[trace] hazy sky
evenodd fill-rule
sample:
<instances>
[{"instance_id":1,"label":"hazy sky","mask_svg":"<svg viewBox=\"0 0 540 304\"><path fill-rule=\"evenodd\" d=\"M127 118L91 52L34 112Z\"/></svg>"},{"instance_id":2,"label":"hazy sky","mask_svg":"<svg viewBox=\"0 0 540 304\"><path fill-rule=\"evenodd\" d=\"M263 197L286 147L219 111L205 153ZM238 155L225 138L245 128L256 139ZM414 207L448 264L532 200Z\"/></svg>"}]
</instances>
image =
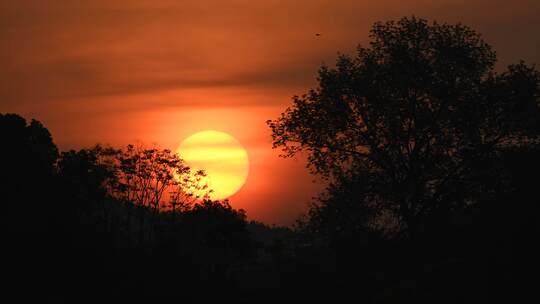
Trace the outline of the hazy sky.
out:
<instances>
[{"instance_id":1,"label":"hazy sky","mask_svg":"<svg viewBox=\"0 0 540 304\"><path fill-rule=\"evenodd\" d=\"M233 207L247 209L249 217L270 223L287 224L304 211L310 198L316 195L322 184L313 184L302 161L277 158L278 151L272 151L265 120L274 118L290 104L290 96L301 95L316 84L316 72L321 63L333 64L338 52L351 54L357 45L368 42L368 32L372 23L411 15L451 23L461 22L474 28L497 50L501 67L521 59L531 63L540 63L540 0L534 0L431 0L285 1L271 0L197 1L147 0L77 0L1 0L0 5L0 112L13 112L42 121L53 134L55 141L62 150L90 146L98 142L118 146L133 142L156 143L163 147L175 149L183 138L197 131L211 129L228 132L234 136L247 148L251 162L250 175L244 188L232 198Z\"/></svg>"}]
</instances>

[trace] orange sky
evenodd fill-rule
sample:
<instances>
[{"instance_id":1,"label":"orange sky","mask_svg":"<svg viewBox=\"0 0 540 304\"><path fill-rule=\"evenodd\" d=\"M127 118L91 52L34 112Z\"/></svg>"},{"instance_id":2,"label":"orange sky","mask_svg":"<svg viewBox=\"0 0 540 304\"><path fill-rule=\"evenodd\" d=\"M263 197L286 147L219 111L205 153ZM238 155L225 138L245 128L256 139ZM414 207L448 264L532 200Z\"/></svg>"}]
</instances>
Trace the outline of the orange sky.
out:
<instances>
[{"instance_id":1,"label":"orange sky","mask_svg":"<svg viewBox=\"0 0 540 304\"><path fill-rule=\"evenodd\" d=\"M99 142L117 146L135 142L156 143L163 147L175 149L183 138L197 131L212 129L231 133L247 148L251 162L250 175L244 188L231 199L234 207L246 209L251 218L277 224L289 224L306 209L306 204L321 188L305 170L303 162L278 158L278 151L272 151L265 120L276 117L289 104L291 95L302 94L316 83L316 72L322 61L332 65L338 52L351 53L358 43L366 43L369 27L373 22L411 15L455 23L461 22L477 29L498 52L501 66L522 59L532 63L540 63L540 0L501 1L497 0L408 0L319 1L313 0L287 1L269 0L197 1L147 0L77 0L1 0L0 5L0 112L13 112L42 121L50 130L61 149L82 148Z\"/></svg>"}]
</instances>

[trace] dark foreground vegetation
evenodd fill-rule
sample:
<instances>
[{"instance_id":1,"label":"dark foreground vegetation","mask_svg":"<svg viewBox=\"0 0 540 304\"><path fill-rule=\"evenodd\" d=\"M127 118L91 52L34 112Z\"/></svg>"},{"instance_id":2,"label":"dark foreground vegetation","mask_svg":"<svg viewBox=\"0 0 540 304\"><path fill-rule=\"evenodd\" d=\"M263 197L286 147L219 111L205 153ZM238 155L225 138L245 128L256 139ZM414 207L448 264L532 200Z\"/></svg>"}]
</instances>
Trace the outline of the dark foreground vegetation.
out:
<instances>
[{"instance_id":1,"label":"dark foreground vegetation","mask_svg":"<svg viewBox=\"0 0 540 304\"><path fill-rule=\"evenodd\" d=\"M289 156L306 152L311 171L327 179L329 185L294 228L278 228L247 221L245 212L205 197L208 190L200 181L205 172L193 172L169 150L128 147L123 150L99 147L59 153L47 129L35 120L29 123L15 114L0 115L0 134L4 142L0 152L2 272L2 296L23 300L30 297L73 303L89 302L146 303L222 301L240 303L312 302L349 303L485 303L497 301L519 302L535 293L540 225L538 189L540 166L540 72L521 62L502 72L495 72L496 55L477 33L465 26L431 23L414 18L374 25L369 47L359 47L356 57L340 56L335 68L321 67L318 88L293 99L293 105L277 119L269 122L275 144Z\"/></svg>"}]
</instances>

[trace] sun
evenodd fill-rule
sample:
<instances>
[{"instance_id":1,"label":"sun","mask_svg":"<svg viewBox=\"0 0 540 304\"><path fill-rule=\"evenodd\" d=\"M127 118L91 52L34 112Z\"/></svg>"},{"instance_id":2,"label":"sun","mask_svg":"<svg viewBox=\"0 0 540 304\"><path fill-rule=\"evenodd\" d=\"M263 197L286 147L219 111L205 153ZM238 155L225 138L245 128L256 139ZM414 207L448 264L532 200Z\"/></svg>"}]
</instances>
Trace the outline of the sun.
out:
<instances>
[{"instance_id":1,"label":"sun","mask_svg":"<svg viewBox=\"0 0 540 304\"><path fill-rule=\"evenodd\" d=\"M231 196L241 189L245 183L249 172L249 161L246 149L232 136L226 133L218 131L210 130L195 133L183 140L175 152L181 156L192 169L197 170L202 169L206 171L207 175L207 181L209 188L213 190L209 197L216 200L225 199Z\"/></svg>"}]
</instances>

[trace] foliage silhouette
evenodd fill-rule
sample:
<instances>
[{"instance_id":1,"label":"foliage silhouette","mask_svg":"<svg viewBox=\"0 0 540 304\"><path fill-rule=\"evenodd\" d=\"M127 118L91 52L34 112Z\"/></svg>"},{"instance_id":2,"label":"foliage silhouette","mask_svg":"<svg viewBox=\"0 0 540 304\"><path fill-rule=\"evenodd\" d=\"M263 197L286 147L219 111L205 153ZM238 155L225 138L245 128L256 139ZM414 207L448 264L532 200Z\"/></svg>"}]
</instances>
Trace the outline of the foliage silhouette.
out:
<instances>
[{"instance_id":1,"label":"foliage silhouette","mask_svg":"<svg viewBox=\"0 0 540 304\"><path fill-rule=\"evenodd\" d=\"M2 170L0 170L0 177L2 185L2 195L6 203L1 214L8 216L12 213L23 211L18 208L26 208L39 207L35 201L32 206L23 206L19 204L9 204L10 201L16 199L19 195L23 195L28 198L28 202L32 201L31 198L46 187L45 183L49 181L54 172L54 165L58 151L49 132L38 121L32 120L29 125L24 118L14 114L0 114L0 130L4 143L4 148L0 150ZM28 185L29 178L40 182L31 186L36 187L34 191L24 191Z\"/></svg>"},{"instance_id":2,"label":"foliage silhouette","mask_svg":"<svg viewBox=\"0 0 540 304\"><path fill-rule=\"evenodd\" d=\"M301 96L294 96L292 105L276 120L266 121L272 131L274 148L281 148L284 156L289 157L302 153L308 155L308 168L329 181L327 189L311 206L307 217L299 221L298 232L311 253L318 253L318 262L309 264L335 263L335 274L343 287L338 289L341 296L363 293L366 301L373 303L399 303L413 301L423 303L476 303L503 299L515 301L535 289L525 280L537 264L533 256L539 253L530 242L540 230L538 224L537 173L540 156L540 72L522 62L510 66L503 72L495 72L496 54L475 31L463 25L440 24L413 17L374 25L370 34L371 41L368 47L359 47L355 57L343 55L338 58L335 69L323 65L319 71L318 87Z\"/></svg>"},{"instance_id":3,"label":"foliage silhouette","mask_svg":"<svg viewBox=\"0 0 540 304\"><path fill-rule=\"evenodd\" d=\"M202 182L205 171L193 172L180 157L165 149L128 146L125 150L99 146L59 154L48 131L37 120L27 124L23 118L14 114L1 114L0 119L0 133L5 137L8 148L2 150L1 188L4 207L1 214L2 236L5 247L2 266L11 282L4 291L22 296L24 288L33 288L45 298L51 296L57 300L93 302L107 298L122 301L135 301L141 298L156 299L175 298L179 290L183 290L185 300L199 298L200 283L220 291L226 286L218 278L225 277L228 266L251 257L252 245L248 232L245 211L233 209L228 202L210 201L207 195L211 191ZM163 284L170 284L170 293L160 291ZM56 293L56 286L63 286L64 292ZM147 282L146 278L160 278Z\"/></svg>"},{"instance_id":4,"label":"foliage silhouette","mask_svg":"<svg viewBox=\"0 0 540 304\"><path fill-rule=\"evenodd\" d=\"M349 228L363 221L367 227L394 218L394 227L411 238L428 231L427 223L447 222L454 212L458 212L477 202L480 195L486 192L484 182L475 170L476 165L486 159L495 158L500 151L519 145L533 146L538 143L540 120L539 96L540 72L522 62L511 66L503 73L494 72L495 52L468 26L433 23L413 17L402 19L396 22L376 23L371 30L369 47L359 47L355 58L343 55L338 58L335 69L324 66L319 70L319 86L300 97L294 97L293 104L277 120L269 121L275 147L282 147L285 156L292 156L305 151L308 156L308 165L314 173L330 179L333 183L329 190L330 199L322 198L320 206L311 209L313 224L329 216L341 224L351 220ZM351 202L354 208L364 210L334 214ZM350 192L346 200L335 196L343 187ZM364 221L353 217L366 215L369 209L371 214ZM341 219L339 214L352 216L348 219Z\"/></svg>"},{"instance_id":5,"label":"foliage silhouette","mask_svg":"<svg viewBox=\"0 0 540 304\"><path fill-rule=\"evenodd\" d=\"M0 114L0 134L3 139L3 144L0 150L0 199L3 207L0 213L0 238L2 242L2 268L3 276L13 282L30 284L38 282L44 278L38 274L46 270L47 253L36 255L40 248L45 248L51 239L51 210L47 200L52 197L54 192L54 183L55 163L58 151L48 130L37 121L33 120L29 123L23 118L15 114ZM36 276L26 275L35 270ZM5 290L10 291L11 287Z\"/></svg>"}]
</instances>

